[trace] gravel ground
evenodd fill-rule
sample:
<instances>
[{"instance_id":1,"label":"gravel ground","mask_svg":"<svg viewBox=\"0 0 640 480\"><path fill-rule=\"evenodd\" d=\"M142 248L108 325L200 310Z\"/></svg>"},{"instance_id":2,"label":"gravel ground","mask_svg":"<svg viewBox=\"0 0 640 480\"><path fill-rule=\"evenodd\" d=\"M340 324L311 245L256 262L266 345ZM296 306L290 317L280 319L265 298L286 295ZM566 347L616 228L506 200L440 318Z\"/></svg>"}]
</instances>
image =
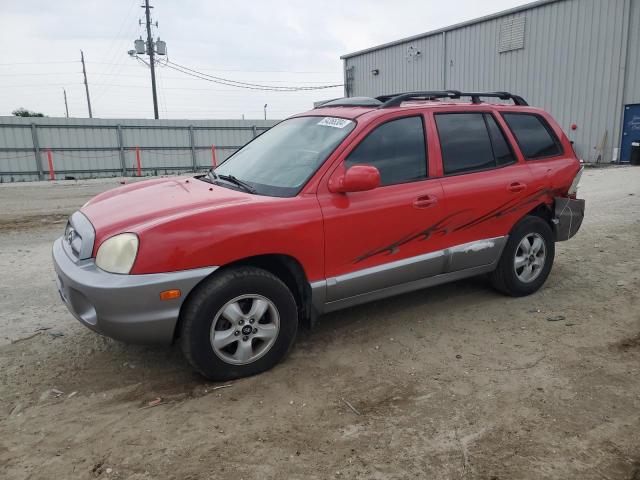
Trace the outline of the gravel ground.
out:
<instances>
[{"instance_id":1,"label":"gravel ground","mask_svg":"<svg viewBox=\"0 0 640 480\"><path fill-rule=\"evenodd\" d=\"M640 479L640 275L640 167L589 170L582 179L580 195L587 199L587 218L575 239L557 245L556 263L546 285L531 297L514 299L495 293L483 278L470 279L323 316L317 330L301 333L294 351L283 364L262 375L220 386L203 380L190 370L177 348L129 346L97 336L72 318L56 295L50 258L50 244L63 230L66 216L95 194L118 185L120 180L0 185L0 451L0 479L90 479L94 478L161 479L237 478L249 479L406 478L559 479Z\"/></svg>"}]
</instances>

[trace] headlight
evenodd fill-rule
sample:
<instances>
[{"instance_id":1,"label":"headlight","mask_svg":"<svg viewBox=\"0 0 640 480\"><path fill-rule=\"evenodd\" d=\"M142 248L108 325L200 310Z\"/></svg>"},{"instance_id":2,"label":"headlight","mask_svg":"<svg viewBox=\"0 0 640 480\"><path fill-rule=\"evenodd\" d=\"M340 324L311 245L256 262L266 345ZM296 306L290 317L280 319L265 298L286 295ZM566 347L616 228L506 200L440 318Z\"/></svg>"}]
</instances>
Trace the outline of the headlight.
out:
<instances>
[{"instance_id":1,"label":"headlight","mask_svg":"<svg viewBox=\"0 0 640 480\"><path fill-rule=\"evenodd\" d=\"M133 266L138 251L139 241L137 235L132 233L124 233L112 237L103 242L99 248L96 257L96 265L103 270L111 273L124 274L128 274Z\"/></svg>"}]
</instances>

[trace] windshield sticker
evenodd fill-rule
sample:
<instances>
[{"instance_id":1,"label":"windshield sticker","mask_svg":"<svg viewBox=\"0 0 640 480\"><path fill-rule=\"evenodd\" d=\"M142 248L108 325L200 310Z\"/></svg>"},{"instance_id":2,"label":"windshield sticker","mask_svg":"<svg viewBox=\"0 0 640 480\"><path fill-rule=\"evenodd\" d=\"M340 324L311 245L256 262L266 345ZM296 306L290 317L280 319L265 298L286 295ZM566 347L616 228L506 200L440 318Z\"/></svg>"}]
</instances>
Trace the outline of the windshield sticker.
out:
<instances>
[{"instance_id":1,"label":"windshield sticker","mask_svg":"<svg viewBox=\"0 0 640 480\"><path fill-rule=\"evenodd\" d=\"M349 120L340 118L332 117L324 117L317 125L332 127L341 129L353 122Z\"/></svg>"}]
</instances>

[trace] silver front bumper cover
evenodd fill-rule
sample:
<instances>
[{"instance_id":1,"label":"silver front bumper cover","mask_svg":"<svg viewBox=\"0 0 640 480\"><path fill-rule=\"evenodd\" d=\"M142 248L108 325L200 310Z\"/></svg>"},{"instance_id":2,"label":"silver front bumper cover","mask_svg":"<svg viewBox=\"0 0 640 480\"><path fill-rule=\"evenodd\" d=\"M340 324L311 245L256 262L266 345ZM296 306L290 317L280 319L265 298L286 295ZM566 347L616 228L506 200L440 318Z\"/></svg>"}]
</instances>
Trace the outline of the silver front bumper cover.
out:
<instances>
[{"instance_id":1,"label":"silver front bumper cover","mask_svg":"<svg viewBox=\"0 0 640 480\"><path fill-rule=\"evenodd\" d=\"M215 271L218 267L211 267L175 272L153 274L131 275L111 274L98 268L93 259L74 261L63 248L63 239L59 238L53 244L53 258L58 290L63 301L73 315L87 327L103 335L129 343L171 343L181 306L189 292L203 279ZM160 291L178 289L182 292L180 298L169 300L160 300Z\"/></svg>"}]
</instances>

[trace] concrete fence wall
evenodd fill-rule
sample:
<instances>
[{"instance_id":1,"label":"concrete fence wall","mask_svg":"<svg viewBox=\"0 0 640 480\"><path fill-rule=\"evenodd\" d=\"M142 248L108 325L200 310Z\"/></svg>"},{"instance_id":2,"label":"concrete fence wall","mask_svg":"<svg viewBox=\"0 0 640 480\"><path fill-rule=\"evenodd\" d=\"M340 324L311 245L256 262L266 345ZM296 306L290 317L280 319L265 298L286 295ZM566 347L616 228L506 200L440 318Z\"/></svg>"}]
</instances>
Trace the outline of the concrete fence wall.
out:
<instances>
[{"instance_id":1,"label":"concrete fence wall","mask_svg":"<svg viewBox=\"0 0 640 480\"><path fill-rule=\"evenodd\" d=\"M155 175L176 172L206 170L212 166L214 156L219 163L245 144L275 124L277 120L146 120L38 118L0 117L0 182L24 181L72 178L88 178L137 175L139 162L141 175Z\"/></svg>"}]
</instances>

